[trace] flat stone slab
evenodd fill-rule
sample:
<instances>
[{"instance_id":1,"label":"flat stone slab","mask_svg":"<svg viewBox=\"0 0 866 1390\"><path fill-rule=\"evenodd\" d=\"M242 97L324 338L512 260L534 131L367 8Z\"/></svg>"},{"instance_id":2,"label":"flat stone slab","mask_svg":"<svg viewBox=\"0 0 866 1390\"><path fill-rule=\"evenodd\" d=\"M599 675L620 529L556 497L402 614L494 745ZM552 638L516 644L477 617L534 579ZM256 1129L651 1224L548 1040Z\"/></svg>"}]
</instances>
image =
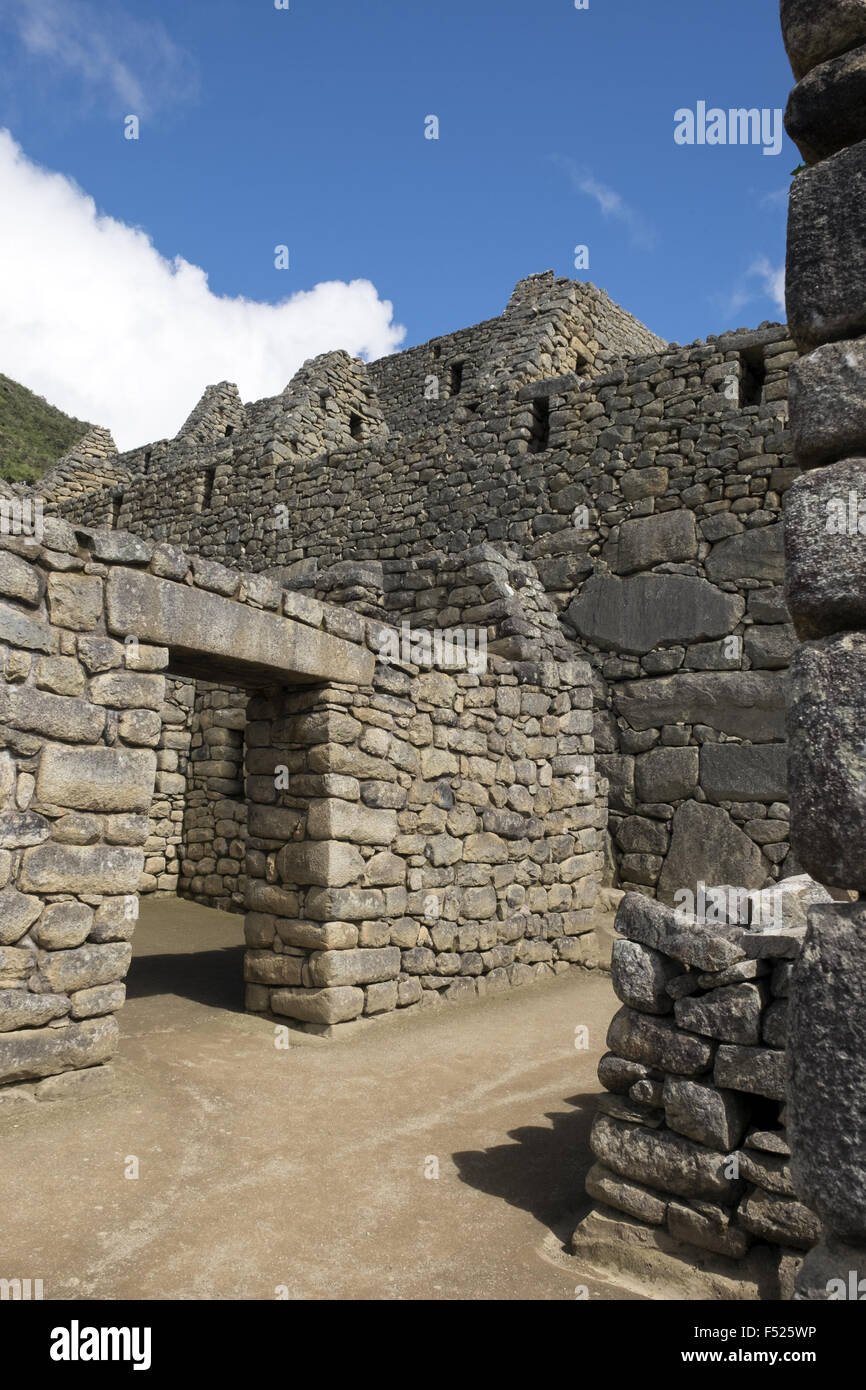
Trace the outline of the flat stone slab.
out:
<instances>
[{"instance_id":1,"label":"flat stone slab","mask_svg":"<svg viewBox=\"0 0 866 1390\"><path fill-rule=\"evenodd\" d=\"M132 632L140 641L168 647L174 656L215 659L283 680L337 680L362 686L371 684L375 665L375 656L364 648L324 632L209 592L129 569L116 569L110 574L106 587L108 629L121 639Z\"/></svg>"}]
</instances>

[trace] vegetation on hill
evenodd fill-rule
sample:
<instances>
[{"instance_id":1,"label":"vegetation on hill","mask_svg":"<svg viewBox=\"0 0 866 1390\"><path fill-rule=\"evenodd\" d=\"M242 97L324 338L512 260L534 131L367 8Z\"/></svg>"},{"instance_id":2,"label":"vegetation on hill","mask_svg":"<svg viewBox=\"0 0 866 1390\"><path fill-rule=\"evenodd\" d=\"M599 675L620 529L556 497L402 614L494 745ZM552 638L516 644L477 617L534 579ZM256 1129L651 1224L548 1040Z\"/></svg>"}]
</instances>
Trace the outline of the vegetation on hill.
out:
<instances>
[{"instance_id":1,"label":"vegetation on hill","mask_svg":"<svg viewBox=\"0 0 866 1390\"><path fill-rule=\"evenodd\" d=\"M78 441L92 428L88 423L70 417L47 403L44 399L0 373L0 478L10 482L31 482L37 479Z\"/></svg>"}]
</instances>

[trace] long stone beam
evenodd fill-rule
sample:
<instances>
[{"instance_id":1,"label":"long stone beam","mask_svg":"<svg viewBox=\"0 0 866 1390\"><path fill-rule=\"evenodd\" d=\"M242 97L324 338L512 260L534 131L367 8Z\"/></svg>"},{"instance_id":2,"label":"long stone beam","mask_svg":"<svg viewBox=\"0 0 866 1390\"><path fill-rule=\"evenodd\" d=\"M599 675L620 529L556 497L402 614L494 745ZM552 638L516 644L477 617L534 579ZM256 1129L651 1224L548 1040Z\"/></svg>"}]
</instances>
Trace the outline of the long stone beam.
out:
<instances>
[{"instance_id":1,"label":"long stone beam","mask_svg":"<svg viewBox=\"0 0 866 1390\"><path fill-rule=\"evenodd\" d=\"M216 594L132 569L114 568L107 581L107 624L109 631L122 639L132 634L141 641L169 648L172 656L187 659L203 658L261 674L271 674L277 681L310 682L333 680L364 686L371 684L375 663L374 655L357 644Z\"/></svg>"}]
</instances>

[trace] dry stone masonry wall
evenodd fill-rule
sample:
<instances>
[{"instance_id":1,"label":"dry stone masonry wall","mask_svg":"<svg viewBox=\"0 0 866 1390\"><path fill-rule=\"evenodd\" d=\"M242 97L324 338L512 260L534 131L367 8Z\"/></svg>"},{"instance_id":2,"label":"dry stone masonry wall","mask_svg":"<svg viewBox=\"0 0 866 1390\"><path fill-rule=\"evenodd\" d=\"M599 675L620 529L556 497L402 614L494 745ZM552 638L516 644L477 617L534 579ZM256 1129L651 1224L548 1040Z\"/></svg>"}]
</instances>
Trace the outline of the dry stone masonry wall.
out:
<instances>
[{"instance_id":1,"label":"dry stone masonry wall","mask_svg":"<svg viewBox=\"0 0 866 1390\"><path fill-rule=\"evenodd\" d=\"M781 0L783 36L797 82L789 101L786 125L808 165L794 181L788 208L787 303L792 336L802 355L791 372L793 462L804 470L790 491L785 530L788 604L802 644L792 663L789 714L792 839L805 867L823 882L862 893L866 888L866 799L863 782L863 693L866 688L866 543L862 521L866 496L866 258L866 4L861 0L829 0L819 8L802 0ZM866 1268L866 939L863 903L814 907L804 948L794 974L789 1043L789 1104L794 1183L799 1194L822 1218L823 1238L803 1267L798 1282L798 1298L828 1299L863 1279Z\"/></svg>"},{"instance_id":2,"label":"dry stone masonry wall","mask_svg":"<svg viewBox=\"0 0 866 1390\"><path fill-rule=\"evenodd\" d=\"M0 1107L98 1090L114 1051L140 891L179 891L246 912L248 1006L298 1026L327 1031L395 1010L481 994L595 962L592 910L600 884L605 807L593 770L590 668L585 663L558 659L561 638L538 637L539 659L517 662L495 653L450 650L447 671L382 621L283 588L276 578L241 572L125 532L81 528L48 516L42 536L0 536L0 735ZM503 557L480 550L446 562L442 572L467 604L489 598L510 571ZM494 604L488 615L495 644L504 615ZM546 612L537 592L527 611Z\"/></svg>"},{"instance_id":3,"label":"dry stone masonry wall","mask_svg":"<svg viewBox=\"0 0 866 1390\"><path fill-rule=\"evenodd\" d=\"M228 564L278 576L282 584L390 621L422 615L428 626L477 621L471 605L449 602L437 572L447 555L491 545L521 584L515 596L500 592L499 636L516 656L534 657L538 637L590 662L595 674L596 739L601 773L610 783L609 871L624 887L669 900L683 864L717 844L725 877L752 887L798 871L790 846L785 765L784 673L796 642L784 600L781 514L795 472L788 457L787 372L797 353L785 327L766 325L683 347L665 344L596 289L546 274L519 283L502 317L365 366L337 352L307 364L280 397L243 407L228 383L209 389L175 442L148 446L115 461L126 481L73 496L46 491L46 505L78 523L120 525Z\"/></svg>"},{"instance_id":4,"label":"dry stone masonry wall","mask_svg":"<svg viewBox=\"0 0 866 1390\"><path fill-rule=\"evenodd\" d=\"M832 903L829 893L804 875L763 891L728 890L694 905L700 915L674 910L632 892L624 897L617 913L611 977L622 1006L609 1027L607 1051L598 1068L605 1090L589 1139L596 1161L587 1178L587 1192L600 1206L577 1228L574 1245L579 1254L605 1241L609 1255L639 1237L644 1249L660 1254L688 1253L718 1276L769 1298L791 1297L798 1268L820 1235L820 1220L798 1197L792 1179L786 1105L786 1037L792 973L803 947L809 906Z\"/></svg>"}]
</instances>

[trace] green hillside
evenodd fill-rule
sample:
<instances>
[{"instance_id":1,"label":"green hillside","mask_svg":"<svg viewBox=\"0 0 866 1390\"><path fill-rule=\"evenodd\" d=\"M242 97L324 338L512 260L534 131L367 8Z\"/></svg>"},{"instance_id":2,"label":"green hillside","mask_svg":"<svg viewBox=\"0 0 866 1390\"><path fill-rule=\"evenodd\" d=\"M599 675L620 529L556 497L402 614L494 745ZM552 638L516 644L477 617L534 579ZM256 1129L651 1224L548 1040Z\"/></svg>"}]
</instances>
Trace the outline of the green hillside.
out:
<instances>
[{"instance_id":1,"label":"green hillside","mask_svg":"<svg viewBox=\"0 0 866 1390\"><path fill-rule=\"evenodd\" d=\"M44 399L0 373L0 478L9 481L35 481L92 427L87 423L71 418L47 403Z\"/></svg>"}]
</instances>

